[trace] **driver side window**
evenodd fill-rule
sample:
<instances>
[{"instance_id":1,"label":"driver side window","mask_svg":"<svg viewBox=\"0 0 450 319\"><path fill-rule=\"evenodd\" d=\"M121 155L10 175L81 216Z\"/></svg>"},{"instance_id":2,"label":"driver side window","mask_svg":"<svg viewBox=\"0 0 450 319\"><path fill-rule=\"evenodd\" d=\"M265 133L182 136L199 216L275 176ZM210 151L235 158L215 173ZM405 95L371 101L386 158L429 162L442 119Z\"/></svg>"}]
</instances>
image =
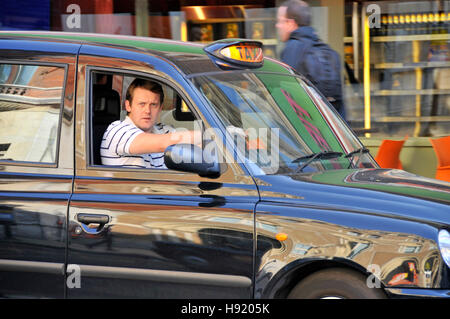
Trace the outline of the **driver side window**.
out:
<instances>
[{"instance_id":1,"label":"driver side window","mask_svg":"<svg viewBox=\"0 0 450 319\"><path fill-rule=\"evenodd\" d=\"M152 119L149 132L156 134L164 134L170 132L201 130L202 126L188 105L173 88L166 84L157 80L132 76L127 74L114 73L101 71L93 71L90 76L91 82L91 122L90 165L97 165L130 168L166 168L163 164L163 153L157 153L138 155L125 154L129 148L129 143L135 136L142 132L139 125L127 109L127 90L128 92L128 106L133 99L129 94L134 90L129 90L130 86L140 82L151 82L156 96L163 97L157 112L157 118ZM129 162L124 162L124 157L128 158ZM137 103L135 99L133 106Z\"/></svg>"}]
</instances>

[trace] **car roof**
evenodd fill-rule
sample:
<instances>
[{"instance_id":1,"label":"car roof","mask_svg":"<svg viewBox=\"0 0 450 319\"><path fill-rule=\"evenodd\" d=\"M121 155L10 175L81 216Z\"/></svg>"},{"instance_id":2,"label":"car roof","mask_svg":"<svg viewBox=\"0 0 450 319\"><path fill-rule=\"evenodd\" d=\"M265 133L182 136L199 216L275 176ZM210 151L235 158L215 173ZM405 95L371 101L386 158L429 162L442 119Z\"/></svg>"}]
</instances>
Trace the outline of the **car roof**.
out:
<instances>
[{"instance_id":1,"label":"car roof","mask_svg":"<svg viewBox=\"0 0 450 319\"><path fill-rule=\"evenodd\" d=\"M133 49L145 54L150 54L154 56L158 56L170 61L174 64L187 75L206 72L216 72L221 70L210 58L209 56L203 49L205 45L197 43L180 41L158 38L104 34L82 33L42 31L0 31L0 39L34 40L38 41L42 40L56 42L62 42L82 45L85 44L127 50ZM273 59L265 57L263 67L257 69L258 71L273 72L288 74L292 73L287 65Z\"/></svg>"}]
</instances>

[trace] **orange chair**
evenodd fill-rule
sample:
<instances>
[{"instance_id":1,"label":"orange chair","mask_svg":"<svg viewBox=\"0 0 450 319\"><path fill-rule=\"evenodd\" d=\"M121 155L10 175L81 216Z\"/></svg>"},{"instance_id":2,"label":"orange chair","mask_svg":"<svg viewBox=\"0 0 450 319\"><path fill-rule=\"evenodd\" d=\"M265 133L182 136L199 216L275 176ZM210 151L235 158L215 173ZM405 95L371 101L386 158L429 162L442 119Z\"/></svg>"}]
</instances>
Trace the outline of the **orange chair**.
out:
<instances>
[{"instance_id":1,"label":"orange chair","mask_svg":"<svg viewBox=\"0 0 450 319\"><path fill-rule=\"evenodd\" d=\"M435 178L441 180L450 182L450 136L439 138L433 140L430 137L430 141L433 147L437 157L438 163Z\"/></svg>"},{"instance_id":2,"label":"orange chair","mask_svg":"<svg viewBox=\"0 0 450 319\"><path fill-rule=\"evenodd\" d=\"M395 140L388 140L386 139L382 141L375 159L380 166L382 168L403 169L402 164L399 158L400 153L403 145L407 139L406 137L404 140L397 141Z\"/></svg>"}]
</instances>

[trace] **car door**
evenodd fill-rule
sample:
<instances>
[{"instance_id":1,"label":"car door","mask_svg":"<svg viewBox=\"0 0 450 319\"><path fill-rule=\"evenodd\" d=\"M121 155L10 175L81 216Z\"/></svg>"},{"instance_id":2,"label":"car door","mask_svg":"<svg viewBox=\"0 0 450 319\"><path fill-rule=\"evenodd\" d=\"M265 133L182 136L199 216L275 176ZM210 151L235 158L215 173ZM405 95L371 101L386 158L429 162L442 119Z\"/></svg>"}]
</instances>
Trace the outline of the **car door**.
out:
<instances>
[{"instance_id":1,"label":"car door","mask_svg":"<svg viewBox=\"0 0 450 319\"><path fill-rule=\"evenodd\" d=\"M74 92L76 68L76 55L79 45L71 44L58 44L42 41L0 40L0 293L0 297L16 297L63 298L65 287L64 270L67 226L66 219L74 172L73 165L73 136Z\"/></svg>"},{"instance_id":2,"label":"car door","mask_svg":"<svg viewBox=\"0 0 450 319\"><path fill-rule=\"evenodd\" d=\"M79 78L77 112L77 122L83 124L76 129L76 176L69 214L68 267L80 274L78 286L74 276L73 288L67 290L69 298L86 297L206 298L251 297L253 288L254 218L253 211L259 196L252 180L236 163L229 163L223 175L216 179L201 178L197 174L176 172L169 170L121 168L104 166L95 162L95 151L92 147L98 137L94 126L104 127L102 121L93 118L106 109L93 102L101 100L95 91L103 74L111 77L101 91L105 101L119 98L122 105L128 77L140 77L161 82L174 97L180 96L183 107L188 107L205 128L209 126L194 95L172 78L171 68L157 59L143 56L148 66L144 69L141 62L109 57L91 56L91 48L83 46L79 58ZM107 114L123 113L112 110Z\"/></svg>"}]
</instances>

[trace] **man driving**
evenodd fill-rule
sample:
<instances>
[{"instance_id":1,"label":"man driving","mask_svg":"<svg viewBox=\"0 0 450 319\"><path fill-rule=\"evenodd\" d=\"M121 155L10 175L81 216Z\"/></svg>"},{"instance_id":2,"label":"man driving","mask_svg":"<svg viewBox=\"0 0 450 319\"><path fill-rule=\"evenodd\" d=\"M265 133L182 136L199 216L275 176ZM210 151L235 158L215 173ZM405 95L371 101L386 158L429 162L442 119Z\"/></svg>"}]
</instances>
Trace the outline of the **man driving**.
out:
<instances>
[{"instance_id":1,"label":"man driving","mask_svg":"<svg viewBox=\"0 0 450 319\"><path fill-rule=\"evenodd\" d=\"M177 132L170 126L156 122L162 109L162 105L164 97L164 93L160 84L152 81L137 78L130 85L126 93L126 98L125 105L127 112L127 117L122 121L115 121L109 125L103 136L100 152L103 165L108 165L129 167L152 168L166 169L164 162L164 151L168 146L179 143L194 143L194 135L197 133L192 131L182 132Z\"/></svg>"}]
</instances>

